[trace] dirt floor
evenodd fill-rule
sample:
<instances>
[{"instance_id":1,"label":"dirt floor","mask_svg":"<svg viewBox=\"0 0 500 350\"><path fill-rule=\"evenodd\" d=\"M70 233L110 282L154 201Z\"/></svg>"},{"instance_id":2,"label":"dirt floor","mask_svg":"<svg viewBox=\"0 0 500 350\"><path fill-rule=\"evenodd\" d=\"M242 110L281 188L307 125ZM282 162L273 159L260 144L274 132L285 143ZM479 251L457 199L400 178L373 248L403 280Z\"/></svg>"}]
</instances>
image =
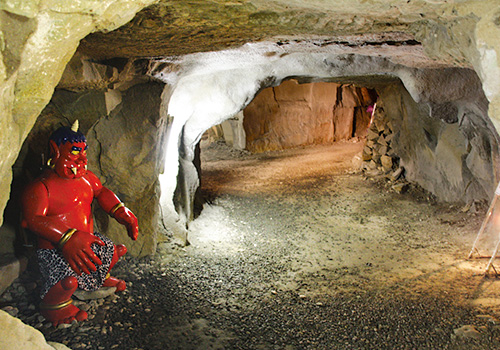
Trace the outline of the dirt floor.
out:
<instances>
[{"instance_id":1,"label":"dirt floor","mask_svg":"<svg viewBox=\"0 0 500 350\"><path fill-rule=\"evenodd\" d=\"M483 275L487 260L466 259L487 209L484 205L467 206L437 203L432 196L414 186L409 186L401 194L393 190L394 183L384 176L368 177L358 170L362 142L342 142L331 145L254 155L229 149L224 145L214 144L202 151L202 194L207 201L200 215L189 227L189 247L174 247L167 243L161 243L156 257L138 260L128 257L118 263L113 273L129 282L126 292L91 302L80 302L91 314L90 320L64 329L53 329L41 320L35 311L23 310L17 289L33 280L33 275L23 275L10 292L18 301L19 317L41 329L48 339L66 344L75 349L353 349L500 349L500 300L499 279ZM22 295L31 300L31 287Z\"/></svg>"}]
</instances>

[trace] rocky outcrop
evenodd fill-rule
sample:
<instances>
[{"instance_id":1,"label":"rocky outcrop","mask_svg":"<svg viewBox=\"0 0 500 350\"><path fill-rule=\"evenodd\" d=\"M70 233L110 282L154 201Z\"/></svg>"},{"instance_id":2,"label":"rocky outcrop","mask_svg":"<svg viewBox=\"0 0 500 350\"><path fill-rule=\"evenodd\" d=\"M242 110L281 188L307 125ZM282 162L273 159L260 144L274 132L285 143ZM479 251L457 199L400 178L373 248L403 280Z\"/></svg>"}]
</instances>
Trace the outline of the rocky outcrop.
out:
<instances>
[{"instance_id":1,"label":"rocky outcrop","mask_svg":"<svg viewBox=\"0 0 500 350\"><path fill-rule=\"evenodd\" d=\"M342 50L364 45L379 57L388 49L398 47L401 53L390 56L391 63L401 64L405 58L421 68L430 63L421 52L410 52L411 46L421 41L427 55L448 65L473 66L479 76L490 104L489 115L496 124L500 108L500 71L496 57L500 45L496 39L499 35L498 14L490 10L496 4L495 0L478 2L464 1L459 3L418 1L405 2L388 7L384 2L360 1L343 1L301 4L301 10L282 0L265 1L253 0L242 3L197 1L193 2L175 2L164 0L140 13L136 18L118 31L110 32L131 19L139 9L157 1L151 0L109 0L97 3L86 1L76 3L44 2L43 8L32 2L6 2L1 5L2 59L0 66L2 125L0 139L4 147L0 147L3 161L0 165L2 195L0 199L0 208L4 208L8 196L11 179L11 167L27 134L33 125L37 116L49 100L60 79L65 66L73 55L82 38L94 31L103 31L86 38L81 44L80 52L95 59L108 59L109 66L117 67L117 57L135 57L149 55L162 55L169 56L238 46L246 42L272 38L279 46L291 43L310 42L320 48L326 45L336 44ZM271 61L279 58L274 51L262 52ZM358 33L370 33L364 36Z\"/></svg>"},{"instance_id":2,"label":"rocky outcrop","mask_svg":"<svg viewBox=\"0 0 500 350\"><path fill-rule=\"evenodd\" d=\"M179 222L188 221L192 214L192 199L199 183L198 172L193 164L196 145L205 131L234 115L266 87L275 87L292 75L301 83L321 80L326 81L342 81L360 86L368 86L378 91L390 91L389 87L399 86L404 92L405 99L392 98L396 95L391 93L383 99L386 110L395 129L398 122L400 126L392 140L393 150L405 165L407 177L437 195L441 200L457 202L489 198L496 184L497 134L487 115L488 103L476 74L472 69L437 67L425 68L407 67L392 62L393 58L382 56L380 51L373 57L369 48L362 55L359 47L348 53L338 53L337 46L326 45L312 54L306 52L304 43L291 43L280 45L272 43L263 43L253 46L211 54L190 55L168 64L151 62L148 74L171 84L168 94L164 94L164 104L172 117L167 152L172 152L171 157L167 156L167 171L163 175L171 185L162 187L162 198L167 202L176 201L178 210L182 213ZM269 102L266 113L278 115L277 99L269 92ZM272 130L267 124L261 122L256 133L264 134ZM451 132L452 128L456 129L439 144L438 150L434 149L444 131ZM468 150L452 153L452 146L468 145ZM474 183L483 188L479 191L469 183L472 177ZM478 133L473 130L483 124L485 131ZM466 127L460 122L469 120L470 115L471 127ZM182 187L174 186L175 180L182 179ZM181 145L180 153L174 154L176 145ZM475 162L478 168L469 168L469 162ZM468 159L462 168L462 155ZM349 135L353 130L347 129L341 132ZM275 52L270 60L268 52ZM179 165L179 174L173 170ZM455 159L452 163L446 157Z\"/></svg>"},{"instance_id":3,"label":"rocky outcrop","mask_svg":"<svg viewBox=\"0 0 500 350\"><path fill-rule=\"evenodd\" d=\"M47 342L41 332L34 328L25 324L20 320L11 316L6 312L0 309L0 348L3 350L16 350L20 349L27 350L71 350L63 344L51 342Z\"/></svg>"},{"instance_id":4,"label":"rocky outcrop","mask_svg":"<svg viewBox=\"0 0 500 350\"><path fill-rule=\"evenodd\" d=\"M390 124L393 132L390 145L392 154L398 157L400 166L404 169L404 174L407 180L414 182L435 195L440 201L469 203L474 200L488 199L495 189L499 154L498 142L499 138L486 115L480 112L484 107L484 96L472 97L479 91L470 88L474 86L474 75L469 75L467 80L455 76L455 84L448 88L449 97L460 89L471 98L468 102L463 98L447 103L450 99L442 98L441 103L447 107L442 109L429 107L429 103L417 103L401 85L395 84L378 90L386 118L385 122ZM432 84L433 79L426 79L424 85L433 90ZM454 74L451 72L433 72L439 74Z\"/></svg>"},{"instance_id":5,"label":"rocky outcrop","mask_svg":"<svg viewBox=\"0 0 500 350\"><path fill-rule=\"evenodd\" d=\"M160 97L163 88L162 84L155 83L137 84L123 93L121 103L115 108L111 114L100 119L91 127L87 135L89 147L92 151L89 155L89 163L94 165L89 168L96 173L104 185L116 193L120 198L140 219L139 224L140 230L139 239L135 242L129 240L125 228L100 210L97 214L99 231L105 233L117 243L125 243L132 255L141 256L154 254L156 246L156 238L160 229L159 220L159 188L158 175L161 169L162 159L162 139L164 131L160 118L159 107L161 102Z\"/></svg>"},{"instance_id":6,"label":"rocky outcrop","mask_svg":"<svg viewBox=\"0 0 500 350\"><path fill-rule=\"evenodd\" d=\"M89 147L88 153L89 169L97 175L106 187L114 191L119 197L140 219L140 234L137 242L132 242L127 236L125 229L96 206L95 210L97 229L108 236L116 243L126 244L130 254L137 256L154 254L159 226L159 190L158 177L162 163L161 141L163 136L163 130L160 118L160 107L163 84L155 83L139 83L126 90L90 91L77 92L59 89L55 92L51 101L42 112L23 147L23 151L16 161L16 181L12 192L17 198L27 182L39 175L47 159L47 148L49 135L60 126L72 124L75 119L80 121L80 130L86 135ZM106 96L111 93L119 97L112 111L108 114L109 100ZM9 211L20 212L20 208L14 208L18 203L12 200L9 204ZM5 219L15 226L19 215Z\"/></svg>"},{"instance_id":7,"label":"rocky outcrop","mask_svg":"<svg viewBox=\"0 0 500 350\"><path fill-rule=\"evenodd\" d=\"M79 114L83 127L92 131L91 141L96 150L100 143L107 146L91 160L104 182L121 195L130 207L139 213L143 238L130 248L135 255L149 254L154 250L155 232L146 228L156 226L158 213L152 204L158 197L159 147L166 146L165 168L162 176L162 207L171 219L169 230L182 232L191 216L192 199L199 182L195 165L195 148L205 130L234 116L254 98L261 89L279 85L284 80L295 77L302 83L325 80L376 87L384 101L388 118L394 123L394 149L405 167L407 176L447 200L468 200L472 198L489 196L497 182L498 145L496 130L500 130L500 36L499 12L491 10L497 8L497 0L451 2L416 0L399 2L343 0L342 1L290 2L285 0L205 1L171 1L171 0L42 1L3 1L0 5L0 211L2 212L11 193L12 167L38 116L50 100L56 86L82 93L80 103L73 100L77 96L64 93L53 98L65 100L58 108L48 112L64 115L68 120ZM142 86L152 99L130 86L118 87L125 57L166 56L147 63L135 73L146 74L165 83L160 113L133 107L142 105L130 102L144 99L143 108L158 108L158 86ZM456 77L473 74L478 78L461 91L449 88L456 85ZM13 170L40 167L40 159L20 154L25 162ZM70 61L79 45L81 55L101 65L80 65L81 60ZM68 63L82 73L60 80ZM35 132L54 127L43 115ZM432 70L452 67L475 69L433 74ZM80 105L84 100L88 112L76 111L71 106ZM112 224L100 222L100 230L111 229ZM45 143L33 134L39 145L33 148L45 148ZM124 145L134 145L123 159ZM133 15L150 4L159 3L146 9L136 17ZM210 51L233 48L233 50L211 53ZM129 242L122 235L112 238ZM148 70L147 64L155 65L156 70ZM123 29L112 31L128 22Z\"/></svg>"}]
</instances>

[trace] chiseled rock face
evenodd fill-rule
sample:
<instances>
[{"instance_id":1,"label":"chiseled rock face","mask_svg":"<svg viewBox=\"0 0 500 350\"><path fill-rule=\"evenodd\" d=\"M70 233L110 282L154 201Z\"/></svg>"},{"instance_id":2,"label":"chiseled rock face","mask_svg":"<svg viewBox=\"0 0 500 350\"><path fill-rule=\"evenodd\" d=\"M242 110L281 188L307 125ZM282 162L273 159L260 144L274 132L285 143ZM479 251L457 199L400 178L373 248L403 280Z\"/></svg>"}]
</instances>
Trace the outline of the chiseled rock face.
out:
<instances>
[{"instance_id":1,"label":"chiseled rock face","mask_svg":"<svg viewBox=\"0 0 500 350\"><path fill-rule=\"evenodd\" d=\"M130 22L112 33L96 33L84 39L80 50L86 54L101 58L120 57L137 57L137 52L142 52L144 57L181 55L195 52L216 51L239 46L248 42L266 40L277 37L294 37L298 40L309 40L315 36L328 36L332 41L345 42L347 36L355 36L361 33L408 33L433 42L434 34L440 42L430 46L430 50L438 57L445 57L451 62L458 62L468 64L470 40L473 36L474 23L479 19L469 15L480 7L466 6L469 0L458 4L445 0L380 1L374 0L328 0L324 1L296 0L267 0L209 1L205 0L183 1L162 0L142 11ZM484 1L494 8L495 0ZM487 4L481 4L485 11ZM126 42L126 46L117 44ZM456 43L462 43L458 49Z\"/></svg>"},{"instance_id":2,"label":"chiseled rock face","mask_svg":"<svg viewBox=\"0 0 500 350\"><path fill-rule=\"evenodd\" d=\"M162 127L159 123L160 97L164 84L154 83L143 83L139 81L123 92L118 90L103 91L95 90L77 92L60 89L56 90L51 101L41 113L22 148L22 153L15 164L17 184L24 184L41 174L42 159L47 160L48 137L60 126L68 126L78 119L80 126L79 130L86 135L89 147L88 153L89 169L97 175L105 185L115 192L119 197L140 219L140 234L138 240L134 242L128 238L125 228L95 206L96 222L98 231L107 235L117 244L122 243L127 246L130 254L137 256L154 254L158 229L159 193L157 184L162 158L160 151L161 147ZM18 197L24 186L12 187L12 194ZM12 218L6 218L6 222L16 225L18 216L14 214ZM108 112L110 93L113 97L112 110ZM9 206L10 211L20 213L20 208L14 209ZM0 231L0 238L4 238ZM99 86L99 81L94 81Z\"/></svg>"},{"instance_id":3,"label":"chiseled rock face","mask_svg":"<svg viewBox=\"0 0 500 350\"><path fill-rule=\"evenodd\" d=\"M116 86L120 81L121 58L135 58L152 56L187 57L181 55L239 47L260 50L255 46L243 44L259 41L276 44L272 51L258 53L268 61L246 69L263 70L257 81L247 81L237 62L247 57L227 55L225 63L233 64L233 81L227 87L239 86L237 91L227 88L216 90L230 107L210 110L196 100L200 109L192 108L184 95L195 78L189 73L197 69L191 64L205 64L195 60L175 67L178 71L168 73L174 80L165 79L174 103L168 105L174 119L172 138L178 137L185 123L189 133L184 139L181 162L190 163L193 144L202 130L235 114L260 87L266 87L264 73L279 80L294 76L292 68L319 77L356 74L352 69L362 60L380 68L381 74L394 74L404 81L405 87L417 103L426 105L430 112L451 123L462 111L460 102L434 100L419 89L418 74L403 67L416 69L449 66L473 68L478 75L489 103L487 112L498 130L500 117L500 70L498 62L500 51L500 13L491 10L497 8L497 0L451 2L446 0L383 1L379 0L239 0L235 1L217 0L176 1L172 0L116 0L44 1L42 7L39 1L7 1L0 3L0 53L0 109L1 113L0 136L0 210L4 208L8 198L11 181L11 168L27 135L33 126L38 115L49 101L56 85L66 88L100 89L104 93L107 113L122 103ZM100 60L101 66L90 71L76 60L71 60L70 67L83 73L61 80L64 69L78 48L79 54L92 60ZM320 56L319 50L329 45L336 54L324 59L319 72L308 70L304 57L310 54ZM305 56L295 60L291 51L276 55L281 47L302 45L298 50ZM467 156L467 166L480 165L485 154L478 151ZM199 68L208 85L221 79L213 72L205 73ZM175 160L167 171L172 178L176 178L179 161ZM129 191L126 183L120 183L122 193ZM486 112L482 110L468 113L475 116ZM210 121L203 120L207 113L212 113ZM290 67L279 67L275 62L282 62ZM194 180L185 187L192 191ZM212 55L212 59L223 57L217 53ZM263 72L272 66L278 70ZM282 72L287 69L291 72L286 77ZM182 110L197 112L193 116ZM208 96L197 95L199 101ZM236 79L250 83L239 84ZM178 138L170 143L178 145Z\"/></svg>"},{"instance_id":4,"label":"chiseled rock face","mask_svg":"<svg viewBox=\"0 0 500 350\"><path fill-rule=\"evenodd\" d=\"M363 136L369 121L370 117L366 112L366 107L374 102L366 91L363 95L362 90L367 91L367 88L356 88L352 86L332 83L317 83L299 84L294 80L283 82L280 86L268 88L260 92L250 104L244 110L244 124L246 136L246 148L252 152L260 152L290 148L308 145L328 143L341 140L346 140L356 136Z\"/></svg>"},{"instance_id":5,"label":"chiseled rock face","mask_svg":"<svg viewBox=\"0 0 500 350\"><path fill-rule=\"evenodd\" d=\"M482 91L477 85L477 76L471 71L442 70L420 75L416 78L417 84L422 91L426 91L427 96L422 96L420 103L416 102L400 84L393 84L377 90L383 103L382 107L391 124L394 133L391 144L394 148L394 152L400 159L400 164L405 170L405 178L418 184L435 195L440 201L468 203L473 200L487 199L495 191L499 153L498 136L486 114L487 103ZM454 84L447 85L446 93L440 95L441 91L432 91L438 88L436 80L453 80ZM432 96L438 97L435 101Z\"/></svg>"},{"instance_id":6,"label":"chiseled rock face","mask_svg":"<svg viewBox=\"0 0 500 350\"><path fill-rule=\"evenodd\" d=\"M0 349L5 350L56 350L71 350L63 344L55 343L48 343L41 332L34 328L25 324L20 320L11 316L6 312L0 309Z\"/></svg>"},{"instance_id":7,"label":"chiseled rock face","mask_svg":"<svg viewBox=\"0 0 500 350\"><path fill-rule=\"evenodd\" d=\"M408 93L401 96L417 103L404 117L402 127L415 127L428 143L418 143L422 158L405 160L406 166L422 179L446 175L449 168L470 170L463 178L451 177L448 186L456 190L471 178L478 179L469 190L491 187L491 159L496 154L488 153L487 144L495 145L496 136L489 133L491 122L483 117L487 112L499 131L500 122L500 15L497 0L474 1L418 0L407 1L357 0L199 0L189 1L167 0L87 0L71 1L7 0L0 3L0 212L4 209L10 193L12 167L27 136L41 112L50 100L57 84L67 88L102 89L88 110L107 113L96 124L93 116L82 120L92 147L100 148L91 161L104 183L116 192L141 218L141 239L132 245L120 227L114 237L113 222L100 221L100 228L115 240L125 242L135 255L150 254L154 249L157 220L158 174L158 145L162 144L163 123L158 123L158 110L151 114L144 106L158 108L158 100L151 101L143 94L150 93L152 99L158 99L159 87L148 86L144 93L134 86L121 96L114 85L119 77L120 64L112 60L109 73L103 66L90 73L75 60L74 70L81 69L86 79L77 74L72 78L60 81L66 66L79 47L80 54L96 60L125 57L174 56L232 48L251 42L267 40L279 46L306 42L317 48L334 43L341 49L355 49L356 44L373 52L361 55L379 67L382 74L393 73L403 80ZM167 95L176 103L171 144L177 145L182 127L188 130L180 163L176 158L166 173L176 179L178 163L191 165L192 144L203 130L237 112L258 89L268 71L250 84L238 84L237 79L246 82L243 71L222 83L215 91L227 99L220 111L207 110L206 105L198 102L208 96L198 95L197 106L190 106L182 96L192 85L195 78L188 73L194 68L187 63L174 73L182 77ZM474 68L489 102L488 111L484 110L485 101L466 102L431 98L438 90L426 95L417 75L401 69L407 63L414 68L422 68L434 63ZM7 344L0 343L0 348L30 349L30 344L20 342L25 328L0 312L0 332L8 331ZM439 162L428 172L421 173L427 159L448 157L451 152L462 159L441 170ZM335 59L318 66L320 72L345 71L357 63ZM412 117L421 113L423 107L430 113L423 113L426 123L433 125L441 138L416 126ZM50 349L39 332L33 335L34 349ZM262 52L270 63L281 58L285 63L296 64L295 60ZM185 187L192 192L197 180L194 165L191 177ZM382 60L377 56L398 45L401 50ZM219 76L210 72L206 84L219 81ZM272 73L278 80L286 78L279 69ZM209 121L202 120L205 112L213 112ZM257 70L263 67L256 65L246 69ZM456 136L466 133L466 141ZM417 41L423 43L423 50L419 50ZM190 110L203 113L187 115ZM423 57L423 51L435 61ZM50 120L42 127L51 128ZM95 86L92 77L99 77ZM281 68L271 63L267 67Z\"/></svg>"}]
</instances>

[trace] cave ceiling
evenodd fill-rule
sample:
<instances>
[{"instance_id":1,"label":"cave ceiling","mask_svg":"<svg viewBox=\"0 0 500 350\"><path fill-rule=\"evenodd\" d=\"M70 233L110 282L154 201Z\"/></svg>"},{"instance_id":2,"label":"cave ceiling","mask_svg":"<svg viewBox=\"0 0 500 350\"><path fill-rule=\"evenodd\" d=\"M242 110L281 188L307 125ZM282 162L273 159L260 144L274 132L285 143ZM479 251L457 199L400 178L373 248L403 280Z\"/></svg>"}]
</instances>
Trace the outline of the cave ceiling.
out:
<instances>
[{"instance_id":1,"label":"cave ceiling","mask_svg":"<svg viewBox=\"0 0 500 350\"><path fill-rule=\"evenodd\" d=\"M114 58L163 57L180 56L198 52L217 51L237 47L250 42L269 41L281 45L304 42L313 43L312 48L334 45L351 50L356 47L391 50L393 56L410 66L467 66L466 62L456 55L452 58L434 57L424 54L418 36L430 34L421 32L422 25L432 22L461 20L453 8L445 1L406 0L402 1L384 1L340 0L336 1L318 0L311 1L253 0L224 1L220 0L162 0L138 13L130 22L114 31L93 33L82 40L78 51L88 57L102 61Z\"/></svg>"}]
</instances>

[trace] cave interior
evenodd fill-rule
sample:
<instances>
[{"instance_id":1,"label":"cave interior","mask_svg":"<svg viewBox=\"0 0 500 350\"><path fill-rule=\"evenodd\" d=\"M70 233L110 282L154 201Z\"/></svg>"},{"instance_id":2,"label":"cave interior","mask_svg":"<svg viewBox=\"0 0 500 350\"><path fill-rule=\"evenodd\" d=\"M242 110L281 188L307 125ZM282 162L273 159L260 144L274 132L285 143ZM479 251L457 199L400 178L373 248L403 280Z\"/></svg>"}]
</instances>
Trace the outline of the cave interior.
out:
<instances>
[{"instance_id":1,"label":"cave interior","mask_svg":"<svg viewBox=\"0 0 500 350\"><path fill-rule=\"evenodd\" d=\"M401 172L405 181L417 184L441 201L467 204L489 200L496 186L498 149L498 135L488 116L488 103L476 73L471 68L453 67L431 60L424 64L418 43L355 45L362 53L353 53L350 45L339 52L338 44L296 41L266 42L219 52L196 53L178 58L118 59L95 60L77 53L70 62L50 102L41 113L26 140L13 169L12 199L4 212L6 237L12 242L29 239L17 227L19 207L15 200L26 183L37 176L44 165L48 137L54 128L79 120L81 130L85 132L89 146L89 168L136 212L141 221L142 237L130 250L134 256L154 255L157 240L169 239L182 245L187 243L186 229L201 204L196 195L200 183L199 144L209 140L226 140L232 147L255 153L322 144L357 138L366 143L359 170L373 174ZM115 223L96 208L97 228L119 241L126 241L126 235L117 233ZM375 106L373 117L366 109Z\"/></svg>"},{"instance_id":2,"label":"cave interior","mask_svg":"<svg viewBox=\"0 0 500 350\"><path fill-rule=\"evenodd\" d=\"M468 7L448 8L448 4L427 4L417 13L409 2L401 17L383 7L374 9L373 19L347 9L344 15L318 3L309 13L296 4L272 10L260 1L173 2L165 0L136 11L121 25L82 30L82 37L75 39L75 48L65 48L60 70L53 69L54 86L48 89L34 75L28 81L39 84L37 89L25 88L19 83L19 119L30 113L35 116L31 125L27 120L25 135L6 135L22 141L19 149L12 147L12 164L5 163L13 175L0 229L2 264L32 253L34 237L20 228L19 196L26 184L38 176L47 162L47 140L53 129L78 121L87 139L89 168L138 216L142 233L136 242L130 242L125 232L98 207L94 210L96 228L117 243L127 243L131 256L144 257L155 255L159 243L168 242L179 247L189 245L188 228L202 211L205 199L200 194L200 185L203 181L202 162L204 149L220 142L237 151L255 154L344 142L362 142L363 148L356 157L355 170L368 176L392 178L400 183L399 191L408 184L418 186L436 201L469 208L476 203L487 204L493 198L499 177L499 137L491 101L498 103L491 91L490 76L483 71L487 65L480 66L471 28L482 20L491 20L497 30L499 20L467 14ZM5 25L19 25L18 45L6 45L7 74L12 75L21 64L21 49L38 25L26 12L2 9L2 20ZM38 104L24 103L25 91L36 91ZM62 18L70 12L58 8L48 13ZM0 293L13 280L3 278ZM63 47L64 40L56 41L51 48ZM18 42L7 35L5 43ZM45 102L43 94L51 95Z\"/></svg>"}]
</instances>

